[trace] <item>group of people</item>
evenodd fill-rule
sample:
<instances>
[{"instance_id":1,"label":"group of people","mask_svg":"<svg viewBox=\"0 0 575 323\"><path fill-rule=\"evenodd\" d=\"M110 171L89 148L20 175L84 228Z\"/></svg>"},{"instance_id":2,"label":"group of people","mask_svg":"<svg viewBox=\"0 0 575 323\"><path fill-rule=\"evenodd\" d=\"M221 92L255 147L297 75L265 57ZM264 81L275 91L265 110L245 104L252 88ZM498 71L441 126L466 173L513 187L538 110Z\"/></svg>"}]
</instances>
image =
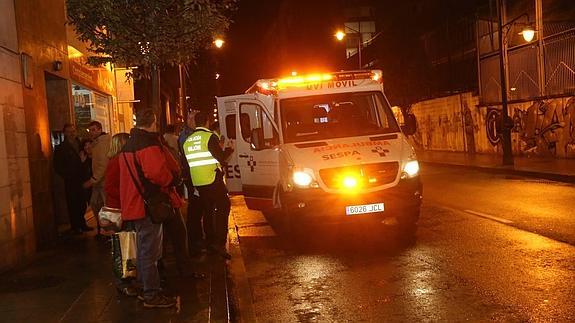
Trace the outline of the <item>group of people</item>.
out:
<instances>
[{"instance_id":1,"label":"group of people","mask_svg":"<svg viewBox=\"0 0 575 323\"><path fill-rule=\"evenodd\" d=\"M130 281L118 280L116 285L119 292L128 296L136 296L149 308L164 308L176 305L176 298L167 296L162 290L161 279L162 254L164 247L164 236L170 243L175 254L177 269L181 275L202 278L202 274L191 271L191 258L205 251L225 259L231 258L226 248L230 203L221 166L233 152L232 148L224 149L219 135L210 129L208 113L200 112L190 116L179 137L172 128L163 135L158 134L157 120L153 110L144 109L136 112L136 125L129 134L119 133L111 137L103 132L100 124L94 120L88 128L92 142L91 172L88 177L74 169L79 165L85 170L74 126L69 124L64 127L65 139L55 150L55 163L57 171L64 179L72 229L76 232L92 230L85 224L86 198L78 196L78 192L91 188L90 206L96 215L102 206L121 210L122 225L124 229L136 231L138 287ZM174 213L159 224L151 218L149 204L153 194L166 195ZM188 197L187 222L183 218L179 210L184 206L185 190ZM106 153L100 156L104 148ZM79 205L83 202L83 210Z\"/></svg>"},{"instance_id":2,"label":"group of people","mask_svg":"<svg viewBox=\"0 0 575 323\"><path fill-rule=\"evenodd\" d=\"M107 156L111 138L109 134L103 132L101 123L93 120L88 127L88 138L80 140L77 135L76 127L72 124L65 124L63 129L64 139L62 143L56 146L54 154L54 166L56 173L62 177L64 184L67 208L72 231L77 234L95 229L86 224L85 215L88 205L96 215L104 204L104 194L103 187L106 168L108 160ZM97 225L97 237L101 237L101 227Z\"/></svg>"}]
</instances>

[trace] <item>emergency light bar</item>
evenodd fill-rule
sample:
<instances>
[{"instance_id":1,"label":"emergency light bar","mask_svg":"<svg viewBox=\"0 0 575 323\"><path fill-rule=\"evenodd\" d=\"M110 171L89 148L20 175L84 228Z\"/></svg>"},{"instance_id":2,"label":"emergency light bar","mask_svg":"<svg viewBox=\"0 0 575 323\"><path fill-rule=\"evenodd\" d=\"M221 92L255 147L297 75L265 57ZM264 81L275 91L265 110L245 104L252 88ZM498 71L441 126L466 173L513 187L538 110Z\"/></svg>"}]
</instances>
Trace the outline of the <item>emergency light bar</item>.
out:
<instances>
[{"instance_id":1,"label":"emergency light bar","mask_svg":"<svg viewBox=\"0 0 575 323\"><path fill-rule=\"evenodd\" d=\"M313 74L302 76L294 76L278 79L260 79L244 93L253 93L258 92L264 94L272 94L276 93L280 90L292 87L301 87L306 86L311 83L318 83L326 81L360 80L361 79L370 79L377 82L382 83L382 70L359 70L357 71L349 71L318 74Z\"/></svg>"}]
</instances>

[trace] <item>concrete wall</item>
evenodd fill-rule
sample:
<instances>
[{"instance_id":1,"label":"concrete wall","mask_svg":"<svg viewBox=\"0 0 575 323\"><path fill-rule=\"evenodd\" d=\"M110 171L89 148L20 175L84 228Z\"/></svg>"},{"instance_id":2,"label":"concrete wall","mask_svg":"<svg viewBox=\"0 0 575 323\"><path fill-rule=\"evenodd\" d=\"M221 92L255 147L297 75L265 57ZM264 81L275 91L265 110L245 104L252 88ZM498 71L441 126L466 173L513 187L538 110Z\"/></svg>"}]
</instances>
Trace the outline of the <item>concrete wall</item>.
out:
<instances>
[{"instance_id":1,"label":"concrete wall","mask_svg":"<svg viewBox=\"0 0 575 323\"><path fill-rule=\"evenodd\" d=\"M478 153L501 153L501 146L496 126L500 116L501 106L487 107L478 107L478 97L468 93L455 95L420 102L412 106L412 111L416 116L418 123L418 130L413 139L414 143L418 149ZM508 105L509 115L513 119L512 140L514 154L521 155L533 155L562 158L575 158L575 97L564 97Z\"/></svg>"},{"instance_id":2,"label":"concrete wall","mask_svg":"<svg viewBox=\"0 0 575 323\"><path fill-rule=\"evenodd\" d=\"M26 132L26 127L22 87L21 70L13 0L0 0L0 255L0 272L25 260L35 252L34 220L33 216Z\"/></svg>"}]
</instances>

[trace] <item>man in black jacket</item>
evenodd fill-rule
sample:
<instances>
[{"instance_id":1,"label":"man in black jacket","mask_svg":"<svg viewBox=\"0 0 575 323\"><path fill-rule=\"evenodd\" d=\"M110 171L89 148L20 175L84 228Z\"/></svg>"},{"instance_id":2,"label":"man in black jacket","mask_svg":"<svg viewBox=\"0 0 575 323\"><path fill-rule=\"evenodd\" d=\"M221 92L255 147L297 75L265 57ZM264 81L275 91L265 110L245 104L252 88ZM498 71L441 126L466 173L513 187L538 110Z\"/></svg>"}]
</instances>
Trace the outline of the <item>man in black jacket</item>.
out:
<instances>
[{"instance_id":1,"label":"man in black jacket","mask_svg":"<svg viewBox=\"0 0 575 323\"><path fill-rule=\"evenodd\" d=\"M84 216L87 208L87 203L82 185L84 176L81 158L79 153L80 149L80 143L76 135L76 127L72 124L65 124L63 129L65 140L56 147L54 153L54 165L56 173L64 179L66 199L71 228L75 233L80 233L93 230L93 228L87 226Z\"/></svg>"}]
</instances>

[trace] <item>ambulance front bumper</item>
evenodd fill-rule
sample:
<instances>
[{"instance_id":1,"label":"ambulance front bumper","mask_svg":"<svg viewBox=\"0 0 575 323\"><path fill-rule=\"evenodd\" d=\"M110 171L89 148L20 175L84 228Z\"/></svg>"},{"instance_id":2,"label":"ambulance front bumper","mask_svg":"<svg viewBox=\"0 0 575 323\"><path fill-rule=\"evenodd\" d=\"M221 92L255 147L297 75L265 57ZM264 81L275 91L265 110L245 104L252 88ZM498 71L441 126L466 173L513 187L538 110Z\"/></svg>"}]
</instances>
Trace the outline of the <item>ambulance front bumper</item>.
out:
<instances>
[{"instance_id":1,"label":"ambulance front bumper","mask_svg":"<svg viewBox=\"0 0 575 323\"><path fill-rule=\"evenodd\" d=\"M366 218L374 218L379 219L390 216L397 217L404 215L412 214L420 208L423 194L423 187L421 182L419 176L412 178L400 180L396 186L379 191L366 194L340 194L328 193L320 189L295 189L290 192L286 192L283 201L289 210L295 211L304 218L353 218L357 217ZM346 211L348 207L353 206L371 205L375 204L380 205L383 203L383 211L364 214L351 215Z\"/></svg>"}]
</instances>

